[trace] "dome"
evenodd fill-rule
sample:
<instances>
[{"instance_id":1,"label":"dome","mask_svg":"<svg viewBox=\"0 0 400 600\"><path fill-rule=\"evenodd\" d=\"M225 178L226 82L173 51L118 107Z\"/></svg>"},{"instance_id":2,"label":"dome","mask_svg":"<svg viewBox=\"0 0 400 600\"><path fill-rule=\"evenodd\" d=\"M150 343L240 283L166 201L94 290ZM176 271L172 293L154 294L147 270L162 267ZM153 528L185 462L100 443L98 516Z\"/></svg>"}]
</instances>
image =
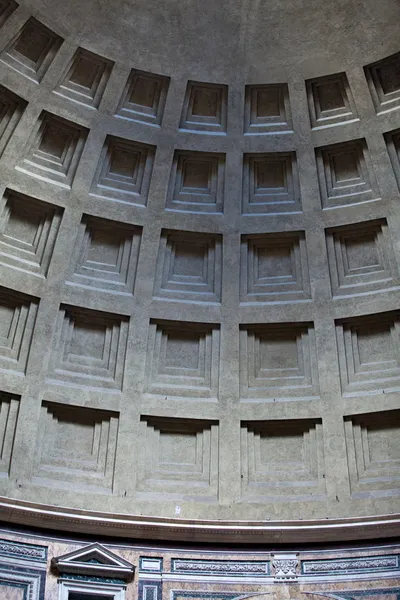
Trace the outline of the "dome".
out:
<instances>
[{"instance_id":1,"label":"dome","mask_svg":"<svg viewBox=\"0 0 400 600\"><path fill-rule=\"evenodd\" d=\"M86 0L0 0L0 449L0 519L14 523L64 530L152 539L256 543L265 540L278 543L336 541L390 537L399 532L400 492L400 62L399 3L395 0L203 1Z\"/></svg>"}]
</instances>

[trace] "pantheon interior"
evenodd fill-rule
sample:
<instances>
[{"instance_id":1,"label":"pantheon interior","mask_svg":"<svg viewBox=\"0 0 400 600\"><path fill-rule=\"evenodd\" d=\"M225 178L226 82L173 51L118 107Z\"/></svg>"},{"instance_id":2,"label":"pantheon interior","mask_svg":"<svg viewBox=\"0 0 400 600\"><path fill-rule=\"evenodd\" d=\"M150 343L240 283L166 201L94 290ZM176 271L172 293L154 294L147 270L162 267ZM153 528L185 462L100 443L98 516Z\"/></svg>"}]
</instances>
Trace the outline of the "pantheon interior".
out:
<instances>
[{"instance_id":1,"label":"pantheon interior","mask_svg":"<svg viewBox=\"0 0 400 600\"><path fill-rule=\"evenodd\" d=\"M400 0L0 0L0 600L400 600Z\"/></svg>"}]
</instances>

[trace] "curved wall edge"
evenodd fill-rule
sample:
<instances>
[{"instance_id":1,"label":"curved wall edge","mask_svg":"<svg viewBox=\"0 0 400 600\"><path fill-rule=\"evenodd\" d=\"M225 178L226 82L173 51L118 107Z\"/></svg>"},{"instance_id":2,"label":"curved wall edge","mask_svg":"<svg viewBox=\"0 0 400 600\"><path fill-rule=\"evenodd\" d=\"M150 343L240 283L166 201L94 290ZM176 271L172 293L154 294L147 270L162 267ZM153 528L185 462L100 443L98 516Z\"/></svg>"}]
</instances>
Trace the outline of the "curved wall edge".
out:
<instances>
[{"instance_id":1,"label":"curved wall edge","mask_svg":"<svg viewBox=\"0 0 400 600\"><path fill-rule=\"evenodd\" d=\"M228 521L184 520L139 516L132 516L74 509L0 498L0 521L28 526L43 527L50 529L99 535L101 526L101 534L109 536L138 537L142 539L223 543L227 542L244 543L310 543L391 538L400 536L400 514L357 518L297 521Z\"/></svg>"}]
</instances>

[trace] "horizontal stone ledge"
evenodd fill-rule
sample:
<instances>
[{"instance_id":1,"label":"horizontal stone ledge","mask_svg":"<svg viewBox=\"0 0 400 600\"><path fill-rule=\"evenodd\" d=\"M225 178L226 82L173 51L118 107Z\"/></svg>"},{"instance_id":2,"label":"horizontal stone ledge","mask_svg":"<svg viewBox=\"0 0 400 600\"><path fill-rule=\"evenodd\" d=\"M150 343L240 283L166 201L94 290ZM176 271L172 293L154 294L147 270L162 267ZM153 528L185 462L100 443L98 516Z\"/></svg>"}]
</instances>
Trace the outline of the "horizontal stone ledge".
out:
<instances>
[{"instance_id":1,"label":"horizontal stone ledge","mask_svg":"<svg viewBox=\"0 0 400 600\"><path fill-rule=\"evenodd\" d=\"M253 544L286 543L299 544L311 542L335 542L371 540L400 536L400 514L335 519L294 521L225 521L177 519L107 513L54 506L0 497L0 522L73 532L120 537L135 537L140 539L196 542L239 543Z\"/></svg>"}]
</instances>

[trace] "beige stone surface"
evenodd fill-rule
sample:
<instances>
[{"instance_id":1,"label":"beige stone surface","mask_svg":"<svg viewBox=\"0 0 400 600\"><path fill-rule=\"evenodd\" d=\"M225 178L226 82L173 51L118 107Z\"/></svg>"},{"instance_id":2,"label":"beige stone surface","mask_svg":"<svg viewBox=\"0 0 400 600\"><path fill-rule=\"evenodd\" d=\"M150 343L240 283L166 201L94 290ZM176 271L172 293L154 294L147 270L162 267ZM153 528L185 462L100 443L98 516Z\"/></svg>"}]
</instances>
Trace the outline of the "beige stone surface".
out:
<instances>
[{"instance_id":1,"label":"beige stone surface","mask_svg":"<svg viewBox=\"0 0 400 600\"><path fill-rule=\"evenodd\" d=\"M15 586L1 585L0 592L1 590L2 598L5 600L23 600L24 596L24 591Z\"/></svg>"},{"instance_id":2,"label":"beige stone surface","mask_svg":"<svg viewBox=\"0 0 400 600\"><path fill-rule=\"evenodd\" d=\"M180 599L205 600L226 598L247 600L298 599L339 598L343 599L365 597L369 600L395 600L400 590L399 565L400 548L398 544L380 543L302 549L294 546L285 551L267 548L255 550L251 548L233 549L222 546L218 548L185 545L169 546L101 539L102 547L135 566L134 579L126 584L126 600L145 600L144 586L158 585L157 600ZM18 559L14 561L2 553L0 557L0 570L11 574L16 563L20 572L45 569L46 579L44 600L59 600L59 585L63 578L52 566L52 559L90 546L94 541L81 536L77 539L48 532L14 531L10 528L0 530L0 542L10 542L22 547ZM23 549L33 544L47 549L47 563L40 562L36 564L23 555ZM279 561L293 560L295 565L292 575L283 579L276 576L278 569L275 562ZM142 559L161 559L161 569L153 572L144 570ZM208 570L187 571L200 563L206 564ZM100 578L92 580L93 589L101 591L101 582ZM319 570L304 570L307 563L319 566ZM262 569L251 573L251 565L262 564ZM397 567L388 568L388 562L397 563ZM3 596L7 600L14 600L14 596ZM182 569L174 568L180 563ZM263 571L267 565L268 572Z\"/></svg>"}]
</instances>

